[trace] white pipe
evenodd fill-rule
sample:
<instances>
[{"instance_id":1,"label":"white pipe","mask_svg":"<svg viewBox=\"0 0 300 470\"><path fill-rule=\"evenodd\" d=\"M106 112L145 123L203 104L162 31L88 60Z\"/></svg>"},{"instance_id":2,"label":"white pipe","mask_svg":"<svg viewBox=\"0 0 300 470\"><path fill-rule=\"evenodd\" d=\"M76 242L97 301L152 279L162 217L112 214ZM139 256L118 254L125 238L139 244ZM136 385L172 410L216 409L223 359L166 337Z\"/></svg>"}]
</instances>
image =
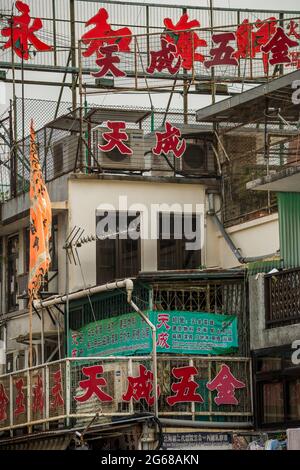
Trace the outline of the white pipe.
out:
<instances>
[{"instance_id":1,"label":"white pipe","mask_svg":"<svg viewBox=\"0 0 300 470\"><path fill-rule=\"evenodd\" d=\"M126 279L121 281L115 281L115 282L89 288L67 295L58 296L54 298L45 301L39 300L35 300L33 303L36 309L44 308L59 304L64 303L69 299L69 301L79 299L84 297L88 295L93 295L101 292L113 290L121 288L126 288L127 292L127 299L130 304L133 288L133 281L130 279Z\"/></svg>"},{"instance_id":2,"label":"white pipe","mask_svg":"<svg viewBox=\"0 0 300 470\"><path fill-rule=\"evenodd\" d=\"M153 370L153 384L154 388L153 392L154 400L154 414L157 418L158 416L158 388L157 365L157 359L156 336L156 327L149 319L139 308L131 299L129 303L134 309L149 326L151 328L152 334L152 348Z\"/></svg>"}]
</instances>

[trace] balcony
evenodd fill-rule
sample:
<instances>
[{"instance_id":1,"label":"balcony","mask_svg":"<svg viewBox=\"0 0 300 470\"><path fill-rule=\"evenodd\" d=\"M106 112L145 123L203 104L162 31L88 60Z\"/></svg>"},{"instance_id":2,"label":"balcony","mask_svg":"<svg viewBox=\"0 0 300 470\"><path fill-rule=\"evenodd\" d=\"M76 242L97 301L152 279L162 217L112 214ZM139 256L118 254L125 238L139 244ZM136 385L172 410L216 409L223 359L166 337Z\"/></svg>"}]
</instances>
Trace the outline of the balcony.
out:
<instances>
[{"instance_id":1,"label":"balcony","mask_svg":"<svg viewBox=\"0 0 300 470\"><path fill-rule=\"evenodd\" d=\"M149 402L143 398L139 400L129 399L130 393L138 389L137 382L131 389L128 377L140 377L141 366L145 367L145 375L150 373L152 359L148 356L135 357L69 358L0 376L0 431L12 431L18 428L23 428L23 433L60 428L86 427L98 413L98 421L111 422L116 417L126 417L134 414L153 413L154 409L151 388ZM190 357L159 356L157 361L159 390L158 409L159 417L164 417L188 420L207 421L227 421L250 422L252 415L252 392L250 372L250 359L235 357ZM206 384L214 379L223 364L227 365L235 378L243 382L244 387L235 389L236 404L216 404L214 400L219 391L209 391ZM189 377L199 385L194 392L202 396L203 402L180 402L168 404L167 397L176 395L176 388L172 391L171 387L173 383L179 383L181 379L175 378L172 372L176 367L196 367L196 374ZM93 374L91 366L98 366L93 382L97 390L103 393L101 401L97 393L89 394L87 384ZM151 378L148 374L147 387Z\"/></svg>"},{"instance_id":2,"label":"balcony","mask_svg":"<svg viewBox=\"0 0 300 470\"><path fill-rule=\"evenodd\" d=\"M300 323L300 268L296 269L292 269L265 276L265 295L266 317L266 327L271 328L285 326L293 324Z\"/></svg>"}]
</instances>

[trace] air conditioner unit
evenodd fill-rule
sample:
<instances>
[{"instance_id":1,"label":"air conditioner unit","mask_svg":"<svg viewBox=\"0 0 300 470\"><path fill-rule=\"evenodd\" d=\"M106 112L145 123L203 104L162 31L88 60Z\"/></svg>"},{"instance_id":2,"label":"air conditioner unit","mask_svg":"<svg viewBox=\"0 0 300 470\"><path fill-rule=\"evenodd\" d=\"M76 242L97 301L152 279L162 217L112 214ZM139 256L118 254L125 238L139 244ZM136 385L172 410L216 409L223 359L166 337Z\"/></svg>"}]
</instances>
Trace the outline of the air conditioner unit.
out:
<instances>
[{"instance_id":1,"label":"air conditioner unit","mask_svg":"<svg viewBox=\"0 0 300 470\"><path fill-rule=\"evenodd\" d=\"M215 174L216 170L215 163L215 158L212 147L212 140L205 137L199 137L192 139L187 139L187 145L186 150L182 157L182 170L185 174L193 176L193 175L202 176L211 175Z\"/></svg>"},{"instance_id":2,"label":"air conditioner unit","mask_svg":"<svg viewBox=\"0 0 300 470\"><path fill-rule=\"evenodd\" d=\"M131 155L124 155L116 148L109 152L103 152L98 146L107 144L107 142L103 137L103 132L109 132L109 129L105 128L101 128L97 127L92 132L92 151L102 169L140 171L145 169L144 146L144 134L143 130L137 129L127 129L126 132L128 136L128 140L124 142L134 153Z\"/></svg>"},{"instance_id":3,"label":"air conditioner unit","mask_svg":"<svg viewBox=\"0 0 300 470\"><path fill-rule=\"evenodd\" d=\"M170 154L168 157L169 163L163 155L158 156L150 152L156 143L155 133L148 134L145 138L145 152L147 152L146 159L146 168L162 175L168 176L174 174L173 166L177 172L182 172L187 175L194 176L203 176L212 175L216 173L215 160L212 145L213 140L212 135L210 135L203 133L203 135L193 128L193 133L197 133L200 135L192 138L188 136L185 137L186 143L186 149L181 158L176 158Z\"/></svg>"},{"instance_id":4,"label":"air conditioner unit","mask_svg":"<svg viewBox=\"0 0 300 470\"><path fill-rule=\"evenodd\" d=\"M175 156L168 155L166 158L162 155L157 155L153 154L152 150L156 144L156 139L155 132L146 135L144 140L145 156L145 170L146 170L157 176L170 176L174 175L174 170L171 168L174 167L177 171L181 171L181 164L180 159L173 157Z\"/></svg>"},{"instance_id":5,"label":"air conditioner unit","mask_svg":"<svg viewBox=\"0 0 300 470\"><path fill-rule=\"evenodd\" d=\"M59 140L55 142L51 145L51 151L53 162L52 169L49 165L47 176L48 180L54 178L64 174L72 172L75 168L76 162L76 158L78 149L79 135L69 135L64 138ZM80 162L79 161L80 156L78 156L77 165L78 166Z\"/></svg>"}]
</instances>

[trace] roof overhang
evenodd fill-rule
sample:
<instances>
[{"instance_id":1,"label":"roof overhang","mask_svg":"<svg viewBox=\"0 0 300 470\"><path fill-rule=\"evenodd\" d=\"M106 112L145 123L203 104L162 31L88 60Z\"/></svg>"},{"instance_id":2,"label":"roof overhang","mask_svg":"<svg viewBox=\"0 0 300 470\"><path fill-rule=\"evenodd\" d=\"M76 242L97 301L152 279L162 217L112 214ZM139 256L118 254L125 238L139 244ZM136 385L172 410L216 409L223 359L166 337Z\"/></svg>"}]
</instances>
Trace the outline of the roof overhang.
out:
<instances>
[{"instance_id":1,"label":"roof overhang","mask_svg":"<svg viewBox=\"0 0 300 470\"><path fill-rule=\"evenodd\" d=\"M127 123L131 123L138 124L151 115L151 111L147 110L122 109L114 108L93 107L86 110L82 108L83 124L82 122L83 130L87 130L88 126L97 126L109 120L114 120L123 121ZM72 132L80 132L81 128L81 123L80 125L81 118L80 107L74 111L59 117L46 125L47 128L55 129Z\"/></svg>"},{"instance_id":2,"label":"roof overhang","mask_svg":"<svg viewBox=\"0 0 300 470\"><path fill-rule=\"evenodd\" d=\"M249 190L269 191L282 192L300 192L300 165L295 166L290 166L278 172L270 174L255 180L248 182L246 186Z\"/></svg>"}]
</instances>

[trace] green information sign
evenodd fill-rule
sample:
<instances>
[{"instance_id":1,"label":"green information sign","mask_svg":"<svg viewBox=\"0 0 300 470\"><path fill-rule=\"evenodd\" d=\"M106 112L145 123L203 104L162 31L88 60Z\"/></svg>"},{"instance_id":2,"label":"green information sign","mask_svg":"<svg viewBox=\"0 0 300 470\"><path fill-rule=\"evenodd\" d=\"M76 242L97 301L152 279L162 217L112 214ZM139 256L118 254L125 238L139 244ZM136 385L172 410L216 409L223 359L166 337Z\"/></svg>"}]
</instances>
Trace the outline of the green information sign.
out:
<instances>
[{"instance_id":1,"label":"green information sign","mask_svg":"<svg viewBox=\"0 0 300 470\"><path fill-rule=\"evenodd\" d=\"M203 355L220 355L234 352L238 346L237 317L203 312L173 311L164 312L154 311L148 311L148 315L152 323L156 324L157 332L157 353L169 353ZM147 354L151 352L152 346L151 330L136 312L88 324L79 330L69 332L70 356L75 357L82 357L95 356Z\"/></svg>"}]
</instances>

